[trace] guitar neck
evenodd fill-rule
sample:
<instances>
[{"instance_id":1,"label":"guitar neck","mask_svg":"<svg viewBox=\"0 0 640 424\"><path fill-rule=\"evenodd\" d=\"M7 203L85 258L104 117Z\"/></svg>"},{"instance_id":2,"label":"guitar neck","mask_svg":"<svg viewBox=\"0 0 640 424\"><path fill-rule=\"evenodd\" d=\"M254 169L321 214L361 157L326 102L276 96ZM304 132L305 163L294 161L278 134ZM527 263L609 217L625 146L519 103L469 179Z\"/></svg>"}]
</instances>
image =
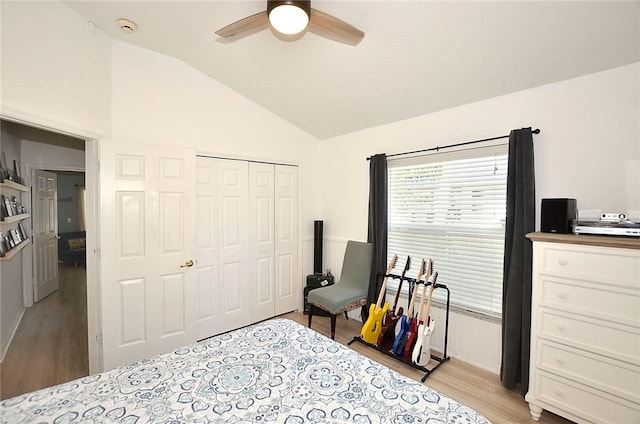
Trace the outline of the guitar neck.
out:
<instances>
[{"instance_id":1,"label":"guitar neck","mask_svg":"<svg viewBox=\"0 0 640 424\"><path fill-rule=\"evenodd\" d=\"M399 298L404 279L404 272L401 278L398 287L397 292L395 297L393 306L392 310L395 311L396 309Z\"/></svg>"},{"instance_id":2,"label":"guitar neck","mask_svg":"<svg viewBox=\"0 0 640 424\"><path fill-rule=\"evenodd\" d=\"M406 274L410 268L411 258L410 256L407 256L407 260L400 278L400 282L398 287L393 306L392 310L395 314L395 312L401 291L401 290Z\"/></svg>"},{"instance_id":3,"label":"guitar neck","mask_svg":"<svg viewBox=\"0 0 640 424\"><path fill-rule=\"evenodd\" d=\"M430 283L431 281L431 287L427 303L426 312L424 317L424 321L427 322L430 315L430 309L432 301L433 291L434 291L437 278L438 274L436 271L429 280Z\"/></svg>"},{"instance_id":4,"label":"guitar neck","mask_svg":"<svg viewBox=\"0 0 640 424\"><path fill-rule=\"evenodd\" d=\"M423 284L422 290L420 303L418 309L418 316L417 318L418 322L422 321L423 317L423 310L425 302L427 285L424 281Z\"/></svg>"},{"instance_id":5,"label":"guitar neck","mask_svg":"<svg viewBox=\"0 0 640 424\"><path fill-rule=\"evenodd\" d=\"M387 284L388 276L385 276L382 286L380 290L376 305L376 308L379 309L382 307L382 303L386 289Z\"/></svg>"},{"instance_id":6,"label":"guitar neck","mask_svg":"<svg viewBox=\"0 0 640 424\"><path fill-rule=\"evenodd\" d=\"M390 274L394 267L397 261L397 255L394 254L388 266L382 286L380 290L376 305L376 308L379 309L382 307L384 297L386 289L388 279L388 275Z\"/></svg>"},{"instance_id":7,"label":"guitar neck","mask_svg":"<svg viewBox=\"0 0 640 424\"><path fill-rule=\"evenodd\" d=\"M427 268L426 272L422 275L423 281L423 286L422 291L421 298L418 310L418 318L417 316L418 322L423 321L423 311L425 299L426 297L427 281L432 271L432 260L429 258L427 261Z\"/></svg>"},{"instance_id":8,"label":"guitar neck","mask_svg":"<svg viewBox=\"0 0 640 424\"><path fill-rule=\"evenodd\" d=\"M414 289L409 306L409 307L407 315L409 317L413 317L414 307L417 295L418 287L417 287L424 275L424 269L425 263L424 259L422 259L420 268L415 283Z\"/></svg>"}]
</instances>

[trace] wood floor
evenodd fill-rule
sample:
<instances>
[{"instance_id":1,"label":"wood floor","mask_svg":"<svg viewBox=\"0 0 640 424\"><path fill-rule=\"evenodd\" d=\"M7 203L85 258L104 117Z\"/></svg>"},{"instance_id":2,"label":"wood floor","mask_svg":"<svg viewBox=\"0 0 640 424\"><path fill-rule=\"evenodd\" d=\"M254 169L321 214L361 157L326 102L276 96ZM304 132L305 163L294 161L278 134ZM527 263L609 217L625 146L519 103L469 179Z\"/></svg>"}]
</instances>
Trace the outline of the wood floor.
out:
<instances>
[{"instance_id":1,"label":"wood floor","mask_svg":"<svg viewBox=\"0 0 640 424\"><path fill-rule=\"evenodd\" d=\"M71 380L88 375L86 292L86 268L66 265L59 265L59 277L60 289L26 310L16 333L0 367L0 399L6 399L17 395Z\"/></svg>"},{"instance_id":2,"label":"wood floor","mask_svg":"<svg viewBox=\"0 0 640 424\"><path fill-rule=\"evenodd\" d=\"M503 387L497 375L453 358L428 377L425 384L438 391L476 410L495 424L536 423L530 417L528 405L524 400L521 394L507 390ZM367 346L360 343L353 343L350 347L354 350L408 377L419 380L423 377L424 372L413 368ZM342 316L337 319L336 332L336 341L346 345L356 335L360 334L361 322L352 319L347 320ZM320 333L330 337L330 318L313 316L312 328ZM544 411L538 423L547 424L568 424L573 422ZM307 326L307 317L301 313L295 312L283 316ZM427 368L431 369L435 365L435 361L431 361Z\"/></svg>"},{"instance_id":3,"label":"wood floor","mask_svg":"<svg viewBox=\"0 0 640 424\"><path fill-rule=\"evenodd\" d=\"M72 380L88 374L86 310L86 286L84 268L60 267L61 285L60 290L27 310L1 367L0 382L0 400L52 385ZM495 424L508 423L533 423L529 415L528 406L519 393L509 391L503 388L497 376L453 358L443 365L426 380L426 384L442 393L463 403L478 411ZM350 347L368 357L387 366L408 377L418 380L425 374L360 343L355 343ZM340 317L337 322L336 341L346 345L360 330L361 322ZM312 329L329 336L329 318L314 316ZM543 424L567 424L571 422L544 411L539 422ZM298 311L283 316L307 326L307 317Z\"/></svg>"}]
</instances>

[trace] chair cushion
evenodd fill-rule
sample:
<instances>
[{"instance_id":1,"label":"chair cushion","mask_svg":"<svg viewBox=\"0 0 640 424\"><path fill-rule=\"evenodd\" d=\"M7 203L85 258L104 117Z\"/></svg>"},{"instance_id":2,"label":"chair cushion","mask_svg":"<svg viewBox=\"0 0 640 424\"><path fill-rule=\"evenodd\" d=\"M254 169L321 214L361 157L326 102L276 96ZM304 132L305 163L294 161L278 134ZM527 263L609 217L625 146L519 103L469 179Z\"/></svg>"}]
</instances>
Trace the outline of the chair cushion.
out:
<instances>
[{"instance_id":1,"label":"chair cushion","mask_svg":"<svg viewBox=\"0 0 640 424\"><path fill-rule=\"evenodd\" d=\"M335 314L341 312L348 305L367 297L367 292L363 290L347 285L336 284L334 285L315 289L309 292L308 297L308 303L320 306L325 310L332 314Z\"/></svg>"}]
</instances>

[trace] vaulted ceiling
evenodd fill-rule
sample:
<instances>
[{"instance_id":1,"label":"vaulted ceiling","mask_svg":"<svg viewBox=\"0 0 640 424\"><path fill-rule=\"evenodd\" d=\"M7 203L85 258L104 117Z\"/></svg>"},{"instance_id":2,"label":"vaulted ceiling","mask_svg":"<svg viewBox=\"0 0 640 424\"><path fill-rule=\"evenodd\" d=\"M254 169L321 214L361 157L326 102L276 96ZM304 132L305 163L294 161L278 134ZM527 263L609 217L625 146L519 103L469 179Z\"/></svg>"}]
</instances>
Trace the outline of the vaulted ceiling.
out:
<instances>
[{"instance_id":1,"label":"vaulted ceiling","mask_svg":"<svg viewBox=\"0 0 640 424\"><path fill-rule=\"evenodd\" d=\"M125 1L69 1L65 2L113 38L178 58L318 138L323 139L513 92L640 61L640 2L636 1L342 1L318 0L312 2L312 7L331 14L365 31L365 39L357 46L345 45L308 33L296 41L281 41L268 29L226 44L215 35L215 31L241 18L265 10L267 1ZM128 18L139 24L138 32L126 35L116 25L117 18Z\"/></svg>"}]
</instances>

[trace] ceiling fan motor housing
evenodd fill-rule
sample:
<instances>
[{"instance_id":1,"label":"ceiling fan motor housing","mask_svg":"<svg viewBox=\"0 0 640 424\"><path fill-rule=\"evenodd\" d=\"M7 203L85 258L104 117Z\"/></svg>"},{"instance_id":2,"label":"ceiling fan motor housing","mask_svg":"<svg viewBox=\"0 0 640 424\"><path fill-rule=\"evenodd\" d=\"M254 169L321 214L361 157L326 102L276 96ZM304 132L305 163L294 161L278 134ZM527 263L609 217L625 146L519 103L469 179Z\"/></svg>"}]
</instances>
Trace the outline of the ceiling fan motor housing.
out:
<instances>
[{"instance_id":1,"label":"ceiling fan motor housing","mask_svg":"<svg viewBox=\"0 0 640 424\"><path fill-rule=\"evenodd\" d=\"M267 14L270 14L272 10L279 6L286 5L290 5L298 7L303 10L304 10L306 14L310 17L310 13L311 9L310 4L310 0L305 1L303 0L267 0Z\"/></svg>"}]
</instances>

